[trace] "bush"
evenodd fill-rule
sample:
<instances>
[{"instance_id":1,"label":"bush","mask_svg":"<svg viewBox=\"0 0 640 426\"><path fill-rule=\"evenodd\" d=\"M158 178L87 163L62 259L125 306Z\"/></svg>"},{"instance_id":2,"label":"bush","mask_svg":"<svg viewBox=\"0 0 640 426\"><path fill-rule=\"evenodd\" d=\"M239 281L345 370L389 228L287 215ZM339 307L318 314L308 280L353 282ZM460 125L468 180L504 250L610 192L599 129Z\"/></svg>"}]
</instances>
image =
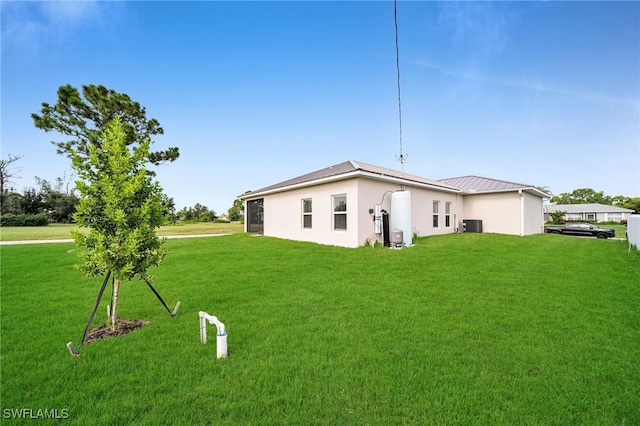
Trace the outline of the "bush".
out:
<instances>
[{"instance_id":1,"label":"bush","mask_svg":"<svg viewBox=\"0 0 640 426\"><path fill-rule=\"evenodd\" d=\"M48 213L39 213L37 214L5 214L0 217L0 226L47 226L49 223Z\"/></svg>"},{"instance_id":2,"label":"bush","mask_svg":"<svg viewBox=\"0 0 640 426\"><path fill-rule=\"evenodd\" d=\"M231 223L231 221L227 219L219 218L218 218L213 221L215 223Z\"/></svg>"}]
</instances>

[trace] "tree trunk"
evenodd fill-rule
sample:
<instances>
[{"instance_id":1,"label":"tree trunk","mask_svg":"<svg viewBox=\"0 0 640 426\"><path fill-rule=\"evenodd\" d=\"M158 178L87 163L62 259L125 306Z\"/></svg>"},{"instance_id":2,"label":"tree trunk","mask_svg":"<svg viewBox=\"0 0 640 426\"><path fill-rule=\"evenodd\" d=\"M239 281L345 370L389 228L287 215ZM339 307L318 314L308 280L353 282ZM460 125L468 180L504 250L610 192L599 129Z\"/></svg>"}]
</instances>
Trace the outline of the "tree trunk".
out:
<instances>
[{"instance_id":1,"label":"tree trunk","mask_svg":"<svg viewBox=\"0 0 640 426\"><path fill-rule=\"evenodd\" d=\"M111 324L112 330L116 330L117 317L118 295L119 291L120 281L117 279L114 280L113 295L111 315Z\"/></svg>"}]
</instances>

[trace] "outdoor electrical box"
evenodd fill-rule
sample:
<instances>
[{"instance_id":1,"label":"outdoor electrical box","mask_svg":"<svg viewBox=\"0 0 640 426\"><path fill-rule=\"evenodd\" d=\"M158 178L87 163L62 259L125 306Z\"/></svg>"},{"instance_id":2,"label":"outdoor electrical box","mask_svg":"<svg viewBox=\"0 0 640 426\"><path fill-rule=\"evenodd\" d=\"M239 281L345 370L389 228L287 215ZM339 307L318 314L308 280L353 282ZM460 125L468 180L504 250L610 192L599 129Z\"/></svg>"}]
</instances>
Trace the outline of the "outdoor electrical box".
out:
<instances>
[{"instance_id":1,"label":"outdoor electrical box","mask_svg":"<svg viewBox=\"0 0 640 426\"><path fill-rule=\"evenodd\" d=\"M467 220L463 220L463 228L464 232L478 233L482 233L483 232L482 227L482 220L475 220L465 219Z\"/></svg>"}]
</instances>

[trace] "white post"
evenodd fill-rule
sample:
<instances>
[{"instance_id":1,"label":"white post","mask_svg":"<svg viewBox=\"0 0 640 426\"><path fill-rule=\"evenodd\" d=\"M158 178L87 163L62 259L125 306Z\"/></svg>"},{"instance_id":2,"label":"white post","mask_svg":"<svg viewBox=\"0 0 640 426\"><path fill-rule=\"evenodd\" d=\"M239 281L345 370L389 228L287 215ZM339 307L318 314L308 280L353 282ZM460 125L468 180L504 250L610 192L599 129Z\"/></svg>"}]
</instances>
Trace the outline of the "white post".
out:
<instances>
[{"instance_id":1,"label":"white post","mask_svg":"<svg viewBox=\"0 0 640 426\"><path fill-rule=\"evenodd\" d=\"M217 331L217 357L219 358L228 357L227 342L227 335L224 324L218 320L216 316L210 315L203 311L199 311L200 325L200 333L201 343L205 344L207 343L206 326L207 321L212 324L216 325Z\"/></svg>"}]
</instances>

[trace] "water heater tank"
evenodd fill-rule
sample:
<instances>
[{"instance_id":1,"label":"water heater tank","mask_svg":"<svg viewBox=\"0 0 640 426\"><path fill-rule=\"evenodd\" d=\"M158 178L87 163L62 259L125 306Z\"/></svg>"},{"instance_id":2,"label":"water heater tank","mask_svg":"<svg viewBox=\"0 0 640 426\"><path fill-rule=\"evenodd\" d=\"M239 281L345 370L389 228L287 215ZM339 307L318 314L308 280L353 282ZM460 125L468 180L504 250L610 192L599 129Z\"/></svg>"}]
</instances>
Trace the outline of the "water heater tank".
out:
<instances>
[{"instance_id":1,"label":"water heater tank","mask_svg":"<svg viewBox=\"0 0 640 426\"><path fill-rule=\"evenodd\" d=\"M413 233L411 216L411 192L407 190L392 192L390 214L391 228L394 229L399 229L403 231L405 245L411 245Z\"/></svg>"},{"instance_id":2,"label":"water heater tank","mask_svg":"<svg viewBox=\"0 0 640 426\"><path fill-rule=\"evenodd\" d=\"M390 242L391 240L391 247L401 247L403 244L403 231L400 229L395 228L391 230Z\"/></svg>"}]
</instances>

